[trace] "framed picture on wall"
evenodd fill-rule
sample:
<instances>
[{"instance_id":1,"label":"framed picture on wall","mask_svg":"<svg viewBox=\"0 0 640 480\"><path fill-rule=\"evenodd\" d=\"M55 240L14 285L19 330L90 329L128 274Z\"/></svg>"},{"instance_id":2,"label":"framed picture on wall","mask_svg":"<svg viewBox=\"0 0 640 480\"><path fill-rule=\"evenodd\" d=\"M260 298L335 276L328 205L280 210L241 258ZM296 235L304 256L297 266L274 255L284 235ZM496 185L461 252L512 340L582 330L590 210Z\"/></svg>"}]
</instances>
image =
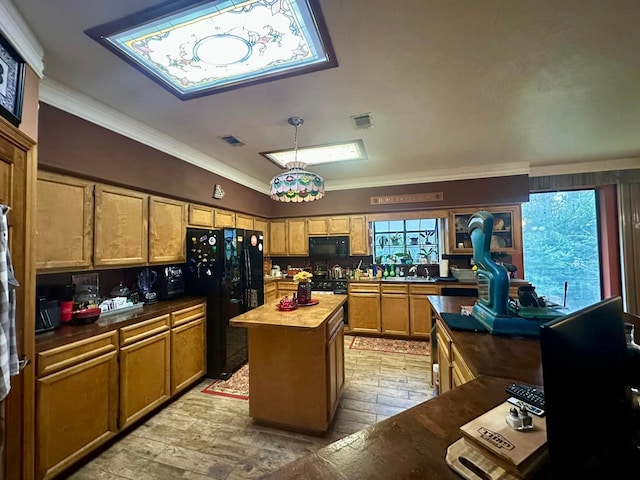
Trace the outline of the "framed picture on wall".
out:
<instances>
[{"instance_id":1,"label":"framed picture on wall","mask_svg":"<svg viewBox=\"0 0 640 480\"><path fill-rule=\"evenodd\" d=\"M1 33L0 35L0 114L16 127L20 124L21 120L24 89L25 73L25 62L4 37Z\"/></svg>"}]
</instances>

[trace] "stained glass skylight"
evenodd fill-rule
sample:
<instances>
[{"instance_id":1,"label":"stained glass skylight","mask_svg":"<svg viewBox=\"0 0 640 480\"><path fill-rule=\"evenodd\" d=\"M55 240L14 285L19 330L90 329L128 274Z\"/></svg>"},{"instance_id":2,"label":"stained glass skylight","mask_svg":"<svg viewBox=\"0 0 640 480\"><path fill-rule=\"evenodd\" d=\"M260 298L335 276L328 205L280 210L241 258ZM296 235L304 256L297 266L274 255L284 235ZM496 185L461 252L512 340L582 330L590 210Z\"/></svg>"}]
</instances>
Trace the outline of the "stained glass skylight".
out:
<instances>
[{"instance_id":1,"label":"stained glass skylight","mask_svg":"<svg viewBox=\"0 0 640 480\"><path fill-rule=\"evenodd\" d=\"M271 80L338 66L317 0L237 0L195 1L180 0L167 3L87 30L87 34L159 83L180 98L187 99Z\"/></svg>"}]
</instances>

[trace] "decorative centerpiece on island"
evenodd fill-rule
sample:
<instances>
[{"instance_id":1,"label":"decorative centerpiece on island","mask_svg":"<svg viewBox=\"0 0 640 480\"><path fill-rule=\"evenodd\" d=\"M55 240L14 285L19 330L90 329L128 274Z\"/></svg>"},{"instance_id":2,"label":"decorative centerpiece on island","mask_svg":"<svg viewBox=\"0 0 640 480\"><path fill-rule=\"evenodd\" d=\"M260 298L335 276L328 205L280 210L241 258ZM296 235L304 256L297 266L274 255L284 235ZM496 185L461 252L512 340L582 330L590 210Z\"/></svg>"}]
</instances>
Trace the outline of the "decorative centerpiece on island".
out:
<instances>
[{"instance_id":1,"label":"decorative centerpiece on island","mask_svg":"<svg viewBox=\"0 0 640 480\"><path fill-rule=\"evenodd\" d=\"M296 273L293 278L294 282L298 284L297 291L297 302L299 305L303 305L311 303L311 285L310 281L314 274L306 271L301 271Z\"/></svg>"}]
</instances>

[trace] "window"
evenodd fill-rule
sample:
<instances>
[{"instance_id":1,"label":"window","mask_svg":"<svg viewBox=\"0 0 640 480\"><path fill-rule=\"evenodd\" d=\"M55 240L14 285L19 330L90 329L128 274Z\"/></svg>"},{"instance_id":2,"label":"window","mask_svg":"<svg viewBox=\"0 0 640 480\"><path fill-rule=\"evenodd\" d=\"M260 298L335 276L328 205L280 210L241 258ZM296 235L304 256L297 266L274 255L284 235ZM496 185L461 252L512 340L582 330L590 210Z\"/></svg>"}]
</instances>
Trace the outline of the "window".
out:
<instances>
[{"instance_id":1,"label":"window","mask_svg":"<svg viewBox=\"0 0 640 480\"><path fill-rule=\"evenodd\" d=\"M566 306L571 310L579 309L597 302L601 300L601 275L599 258L598 225L595 190L585 190L530 194L530 202L522 204L524 268L526 279L534 285L538 295L559 304L563 304L565 281L568 284Z\"/></svg>"},{"instance_id":2,"label":"window","mask_svg":"<svg viewBox=\"0 0 640 480\"><path fill-rule=\"evenodd\" d=\"M440 248L440 223L438 219L412 219L410 220L401 220L379 221L373 223L374 257L376 264L393 263L438 263Z\"/></svg>"}]
</instances>

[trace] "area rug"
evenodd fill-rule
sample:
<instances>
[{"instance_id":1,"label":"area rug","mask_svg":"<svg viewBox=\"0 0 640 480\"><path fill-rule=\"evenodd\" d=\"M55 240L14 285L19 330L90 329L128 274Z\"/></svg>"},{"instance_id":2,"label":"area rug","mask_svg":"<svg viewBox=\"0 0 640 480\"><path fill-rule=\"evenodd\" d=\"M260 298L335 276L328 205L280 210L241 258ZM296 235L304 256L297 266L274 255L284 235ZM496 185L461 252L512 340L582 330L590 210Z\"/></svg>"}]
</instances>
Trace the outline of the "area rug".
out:
<instances>
[{"instance_id":1,"label":"area rug","mask_svg":"<svg viewBox=\"0 0 640 480\"><path fill-rule=\"evenodd\" d=\"M232 374L231 378L224 380L216 380L202 390L203 393L222 396L244 400L248 400L249 396L249 365L245 363L245 365Z\"/></svg>"},{"instance_id":2,"label":"area rug","mask_svg":"<svg viewBox=\"0 0 640 480\"><path fill-rule=\"evenodd\" d=\"M350 349L375 351L396 353L400 353L416 355L429 356L429 342L425 341L405 340L355 336L352 341L349 347Z\"/></svg>"}]
</instances>

